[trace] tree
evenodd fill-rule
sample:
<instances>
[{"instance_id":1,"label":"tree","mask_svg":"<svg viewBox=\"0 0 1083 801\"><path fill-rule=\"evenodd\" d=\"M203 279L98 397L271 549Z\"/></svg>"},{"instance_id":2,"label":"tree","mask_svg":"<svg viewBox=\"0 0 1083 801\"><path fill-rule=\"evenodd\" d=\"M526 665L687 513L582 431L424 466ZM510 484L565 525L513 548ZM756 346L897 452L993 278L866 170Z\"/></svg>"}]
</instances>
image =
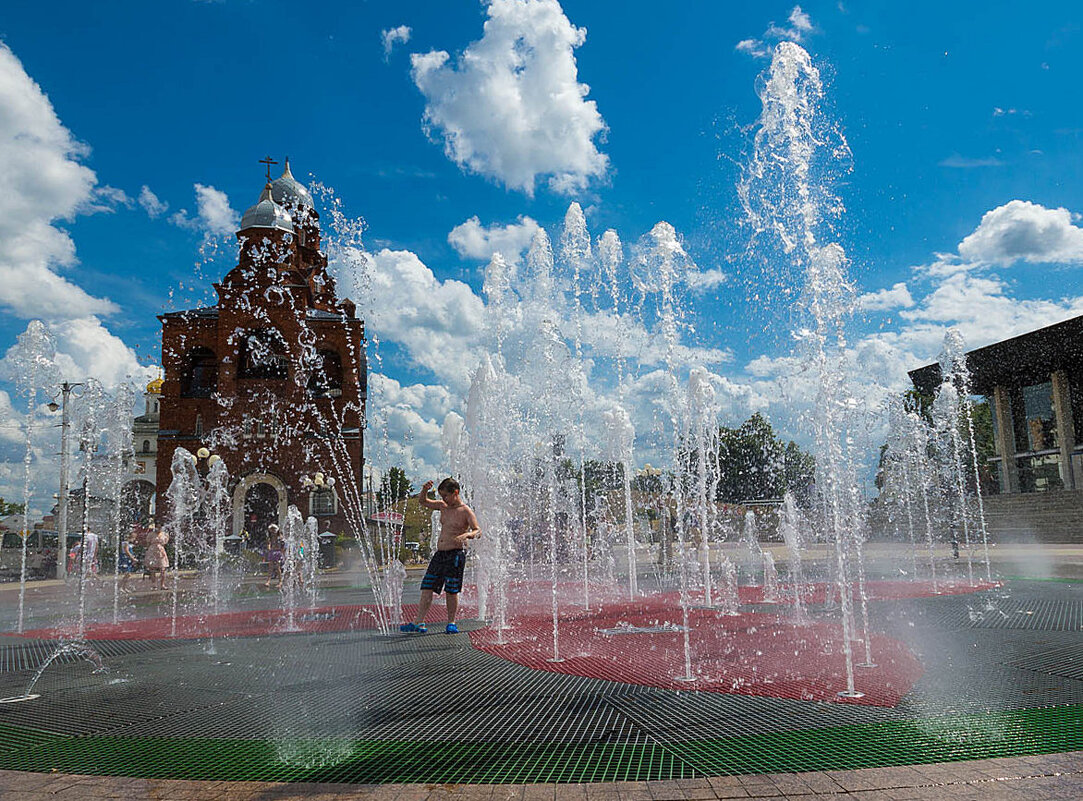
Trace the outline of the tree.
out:
<instances>
[{"instance_id":1,"label":"tree","mask_svg":"<svg viewBox=\"0 0 1083 801\"><path fill-rule=\"evenodd\" d=\"M21 514L24 512L25 508L24 504L18 503L12 503L6 502L4 498L0 496L0 517L16 514Z\"/></svg>"},{"instance_id":2,"label":"tree","mask_svg":"<svg viewBox=\"0 0 1083 801\"><path fill-rule=\"evenodd\" d=\"M788 490L803 500L814 478L815 463L813 457L804 451L793 441L786 443L776 436L768 420L761 413L755 413L737 429L719 427L718 460L720 472L717 500L730 503L753 500L778 499Z\"/></svg>"},{"instance_id":3,"label":"tree","mask_svg":"<svg viewBox=\"0 0 1083 801\"><path fill-rule=\"evenodd\" d=\"M381 487L377 494L377 500L381 507L385 507L402 500L414 494L413 486L402 468L392 466L384 476L381 482Z\"/></svg>"}]
</instances>

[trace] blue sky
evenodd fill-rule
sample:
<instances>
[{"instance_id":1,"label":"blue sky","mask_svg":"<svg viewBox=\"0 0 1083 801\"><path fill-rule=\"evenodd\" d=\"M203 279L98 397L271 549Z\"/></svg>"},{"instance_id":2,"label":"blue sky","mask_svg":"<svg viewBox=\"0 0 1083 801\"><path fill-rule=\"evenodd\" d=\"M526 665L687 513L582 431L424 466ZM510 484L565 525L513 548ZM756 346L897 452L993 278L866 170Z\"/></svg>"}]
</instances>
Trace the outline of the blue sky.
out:
<instances>
[{"instance_id":1,"label":"blue sky","mask_svg":"<svg viewBox=\"0 0 1083 801\"><path fill-rule=\"evenodd\" d=\"M263 181L259 157L290 155L296 176L332 186L348 214L366 220L365 244L390 281L419 276L432 281L427 299L468 327L480 302L449 282L463 281L479 298L494 225L521 248L533 220L555 239L569 202L580 202L594 237L613 227L630 244L662 220L672 223L701 271L721 270L727 280L691 300L689 346L732 352L730 361L709 366L719 379L723 422L736 423L755 407L771 410L788 437L786 411L773 408L788 357L786 322L769 298L755 298L763 273L746 251L748 236L734 189L761 105L754 89L770 58L756 55L783 38L799 39L826 77L825 112L836 118L852 149L852 170L837 189L847 209L838 231L866 309L852 330L855 372L887 389L899 387L906 370L934 359L944 328L955 324L973 347L1083 312L1083 235L1076 216L1083 211L1083 108L1077 101L1083 16L1075 4L945 3L678 3L565 1L298 3L224 2L20 3L6 9L0 24L0 166L7 174L0 204L0 323L0 347L6 350L34 316L54 328L71 379L95 372L112 381L158 361L158 312L200 303L229 265L229 252L197 270L207 233L229 241L230 218L256 201ZM465 389L461 371L446 370L427 348L436 343L476 358L477 341L443 329L427 338L423 319L409 331L391 321L380 334L384 400L413 410L387 426L411 442L386 458L413 460L419 471L437 465L438 426ZM507 129L475 90L499 66L500 44L482 28L496 14L507 33L539 51L524 106L539 113L527 136ZM5 395L0 410L8 419L0 495L12 483L18 413ZM444 148L455 123L472 155ZM43 233L12 245L13 235L38 226ZM590 88L583 97L565 95L577 82ZM410 301L392 289L385 303ZM800 387L783 392L800 406Z\"/></svg>"}]
</instances>

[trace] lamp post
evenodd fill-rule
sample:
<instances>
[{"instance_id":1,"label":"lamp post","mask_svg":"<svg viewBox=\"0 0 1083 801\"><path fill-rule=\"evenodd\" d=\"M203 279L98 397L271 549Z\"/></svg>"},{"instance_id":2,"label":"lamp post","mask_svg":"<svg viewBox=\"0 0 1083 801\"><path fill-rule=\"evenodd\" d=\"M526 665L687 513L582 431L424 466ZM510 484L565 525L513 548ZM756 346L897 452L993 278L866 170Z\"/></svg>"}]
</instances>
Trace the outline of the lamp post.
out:
<instances>
[{"instance_id":1,"label":"lamp post","mask_svg":"<svg viewBox=\"0 0 1083 801\"><path fill-rule=\"evenodd\" d=\"M306 528L308 536L309 557L305 560L308 584L310 595L310 605L315 609L317 598L317 583L320 558L320 539L315 514L317 510L313 501L315 494L322 492L332 492L332 511L334 511L334 494L335 478L327 477L321 472L315 472L311 478L306 475L301 477L302 487L309 491L309 515L306 521ZM332 555L324 566L331 566L334 560Z\"/></svg>"},{"instance_id":2,"label":"lamp post","mask_svg":"<svg viewBox=\"0 0 1083 801\"><path fill-rule=\"evenodd\" d=\"M215 464L221 461L221 456L212 453L207 447L200 447L195 454L196 460L196 471L200 478L201 485L199 489L201 500L200 507L205 507L207 499L217 505L218 498L207 498L211 490L210 481L210 473ZM215 531L215 553L216 561L224 551L222 528L222 520L212 519ZM214 508L215 513L212 517L216 518L218 509Z\"/></svg>"},{"instance_id":3,"label":"lamp post","mask_svg":"<svg viewBox=\"0 0 1083 801\"><path fill-rule=\"evenodd\" d=\"M70 423L68 400L75 388L85 386L81 383L70 383L66 381L60 386L61 404L56 404L55 397L47 406L52 412L62 409L61 434L61 445L60 488L58 518L58 536L57 577L65 580L67 573L67 524L69 492L68 480L69 470L69 461L67 443L68 430Z\"/></svg>"},{"instance_id":4,"label":"lamp post","mask_svg":"<svg viewBox=\"0 0 1083 801\"><path fill-rule=\"evenodd\" d=\"M332 491L336 480L332 477L326 477L324 473L320 472L315 472L312 477L305 475L301 476L302 487L310 493L310 500L309 511L310 515L314 513L314 505L312 501L312 494L324 491Z\"/></svg>"}]
</instances>

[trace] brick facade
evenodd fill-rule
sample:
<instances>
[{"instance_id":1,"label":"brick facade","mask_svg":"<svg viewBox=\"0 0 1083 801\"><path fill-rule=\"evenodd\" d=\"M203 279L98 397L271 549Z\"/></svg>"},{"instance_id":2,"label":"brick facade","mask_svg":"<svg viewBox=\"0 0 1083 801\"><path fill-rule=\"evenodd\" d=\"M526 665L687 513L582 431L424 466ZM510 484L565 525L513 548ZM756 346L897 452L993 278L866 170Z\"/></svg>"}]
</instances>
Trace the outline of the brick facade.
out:
<instances>
[{"instance_id":1,"label":"brick facade","mask_svg":"<svg viewBox=\"0 0 1083 801\"><path fill-rule=\"evenodd\" d=\"M260 541L271 518L282 527L287 506L294 503L307 518L311 510L334 513L319 515L320 531L344 532L359 519L360 488L364 462L363 439L367 373L363 324L349 299L339 299L320 246L319 218L305 190L293 181L287 166L284 176L266 187L259 203L247 212L238 235L239 263L215 287L219 299L216 306L161 315L163 380L161 390L156 482L160 515L168 513L166 496L174 451L181 446L194 453L203 446L223 458L231 476L234 534L247 526L252 540ZM269 485L279 502L271 517L252 521L254 499L247 497L259 483ZM318 471L336 479L335 495L312 500L300 478Z\"/></svg>"}]
</instances>

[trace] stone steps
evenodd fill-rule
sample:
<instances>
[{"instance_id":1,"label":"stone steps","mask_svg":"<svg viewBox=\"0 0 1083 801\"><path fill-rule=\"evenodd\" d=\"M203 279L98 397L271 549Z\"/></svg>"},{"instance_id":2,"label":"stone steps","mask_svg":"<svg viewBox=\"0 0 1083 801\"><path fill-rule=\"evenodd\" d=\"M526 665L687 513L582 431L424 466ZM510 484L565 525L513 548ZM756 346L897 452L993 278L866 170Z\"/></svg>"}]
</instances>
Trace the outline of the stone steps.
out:
<instances>
[{"instance_id":1,"label":"stone steps","mask_svg":"<svg viewBox=\"0 0 1083 801\"><path fill-rule=\"evenodd\" d=\"M992 539L998 541L1034 540L1052 543L1083 543L1083 492L1071 490L1052 492L985 496L983 500L987 529Z\"/></svg>"}]
</instances>

